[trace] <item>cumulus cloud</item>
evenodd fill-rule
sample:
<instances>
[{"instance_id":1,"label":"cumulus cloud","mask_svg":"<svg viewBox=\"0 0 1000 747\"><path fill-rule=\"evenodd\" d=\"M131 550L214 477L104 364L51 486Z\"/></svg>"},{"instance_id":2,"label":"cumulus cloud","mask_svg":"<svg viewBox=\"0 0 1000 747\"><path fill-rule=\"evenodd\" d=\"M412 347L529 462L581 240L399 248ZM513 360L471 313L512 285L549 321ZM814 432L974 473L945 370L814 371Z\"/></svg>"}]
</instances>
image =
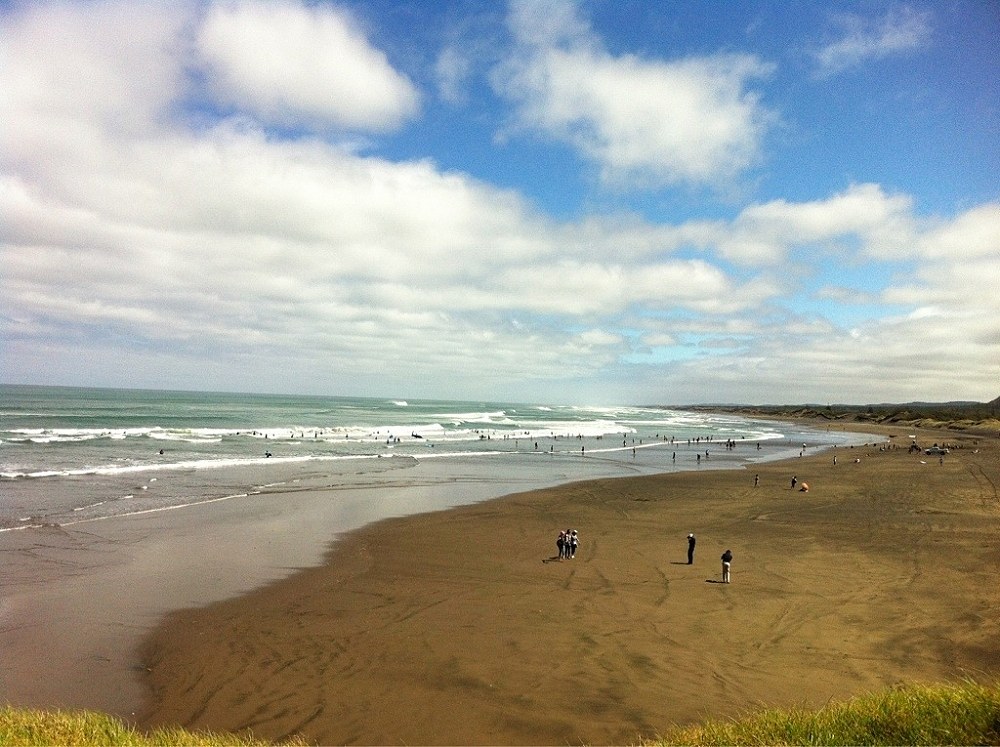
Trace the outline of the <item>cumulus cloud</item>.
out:
<instances>
[{"instance_id":1,"label":"cumulus cloud","mask_svg":"<svg viewBox=\"0 0 1000 747\"><path fill-rule=\"evenodd\" d=\"M209 7L197 36L197 45L211 89L222 102L258 117L262 121L281 125L311 123L317 126L379 131L395 129L417 112L420 96L410 80L391 66L384 53L371 45L360 28L343 9L327 5L306 5L296 0L218 0Z\"/></svg>"},{"instance_id":2,"label":"cumulus cloud","mask_svg":"<svg viewBox=\"0 0 1000 747\"><path fill-rule=\"evenodd\" d=\"M891 8L882 18L868 19L858 15L848 14L836 16L835 21L840 28L838 38L815 51L814 57L819 75L832 75L861 64L871 59L877 59L919 48L928 42L932 32L931 13L918 11L907 5Z\"/></svg>"},{"instance_id":3,"label":"cumulus cloud","mask_svg":"<svg viewBox=\"0 0 1000 747\"><path fill-rule=\"evenodd\" d=\"M507 64L498 69L494 79L497 90L516 104L517 126L569 143L598 166L604 179L618 183L637 182L647 187L677 183L718 184L742 173L760 161L763 139L777 117L760 103L760 95L749 88L750 81L769 76L774 67L751 55L725 54L668 61L644 59L634 55L613 56L603 48L570 3L515 2L512 7L509 26L520 44Z\"/></svg>"},{"instance_id":4,"label":"cumulus cloud","mask_svg":"<svg viewBox=\"0 0 1000 747\"><path fill-rule=\"evenodd\" d=\"M57 166L63 156L86 153L96 141L108 134L125 137L138 135L167 114L168 103L184 89L184 75L174 61L181 45L180 31L185 19L181 7L155 3L114 4L102 1L84 5L66 2L40 6L17 6L0 20L0 70L3 76L3 94L0 98L0 147L9 159L17 159L18 169L39 172L48 169L50 160Z\"/></svg>"},{"instance_id":5,"label":"cumulus cloud","mask_svg":"<svg viewBox=\"0 0 1000 747\"><path fill-rule=\"evenodd\" d=\"M912 199L904 195L889 195L877 184L851 185L846 191L825 199L800 203L778 200L745 208L731 224L724 227L717 239L718 246L726 257L742 263L765 264L784 261L792 248L806 246L815 249L818 245L841 249L846 245L859 244L868 254L885 257L909 252L915 236Z\"/></svg>"},{"instance_id":6,"label":"cumulus cloud","mask_svg":"<svg viewBox=\"0 0 1000 747\"><path fill-rule=\"evenodd\" d=\"M952 220L940 221L924 234L916 244L916 248L922 256L930 258L964 258L970 260L981 258L995 258L1000 250L1000 203L990 203L970 209Z\"/></svg>"}]
</instances>

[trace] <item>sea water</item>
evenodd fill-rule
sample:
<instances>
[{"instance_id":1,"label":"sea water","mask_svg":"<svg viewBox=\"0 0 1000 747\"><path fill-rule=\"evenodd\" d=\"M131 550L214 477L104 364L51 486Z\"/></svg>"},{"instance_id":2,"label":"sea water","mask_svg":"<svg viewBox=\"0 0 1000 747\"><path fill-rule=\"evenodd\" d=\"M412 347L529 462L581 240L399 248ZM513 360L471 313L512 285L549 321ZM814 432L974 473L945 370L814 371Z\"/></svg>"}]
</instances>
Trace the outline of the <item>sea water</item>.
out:
<instances>
[{"instance_id":1,"label":"sea water","mask_svg":"<svg viewBox=\"0 0 1000 747\"><path fill-rule=\"evenodd\" d=\"M864 435L820 431L727 415L640 406L592 407L546 404L103 389L0 385L0 531L70 525L281 490L401 484L414 467L436 461L432 473L447 481L469 477L516 483L521 476L534 486L578 479L740 465L757 460L790 456L799 449L864 442Z\"/></svg>"}]
</instances>

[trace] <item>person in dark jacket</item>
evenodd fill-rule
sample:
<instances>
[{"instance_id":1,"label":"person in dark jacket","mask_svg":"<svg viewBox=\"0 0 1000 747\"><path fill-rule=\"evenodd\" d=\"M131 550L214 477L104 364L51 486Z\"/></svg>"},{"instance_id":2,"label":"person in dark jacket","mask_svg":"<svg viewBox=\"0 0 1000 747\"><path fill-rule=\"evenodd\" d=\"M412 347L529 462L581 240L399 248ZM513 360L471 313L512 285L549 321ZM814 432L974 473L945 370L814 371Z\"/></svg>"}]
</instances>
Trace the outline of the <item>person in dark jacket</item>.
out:
<instances>
[{"instance_id":1,"label":"person in dark jacket","mask_svg":"<svg viewBox=\"0 0 1000 747\"><path fill-rule=\"evenodd\" d=\"M688 544L687 555L688 561L687 559L688 564L693 564L693 560L696 542L695 536L692 532L687 535Z\"/></svg>"},{"instance_id":2,"label":"person in dark jacket","mask_svg":"<svg viewBox=\"0 0 1000 747\"><path fill-rule=\"evenodd\" d=\"M733 556L732 551L728 549L721 555L722 565L722 583L730 583L730 573L731 563Z\"/></svg>"}]
</instances>

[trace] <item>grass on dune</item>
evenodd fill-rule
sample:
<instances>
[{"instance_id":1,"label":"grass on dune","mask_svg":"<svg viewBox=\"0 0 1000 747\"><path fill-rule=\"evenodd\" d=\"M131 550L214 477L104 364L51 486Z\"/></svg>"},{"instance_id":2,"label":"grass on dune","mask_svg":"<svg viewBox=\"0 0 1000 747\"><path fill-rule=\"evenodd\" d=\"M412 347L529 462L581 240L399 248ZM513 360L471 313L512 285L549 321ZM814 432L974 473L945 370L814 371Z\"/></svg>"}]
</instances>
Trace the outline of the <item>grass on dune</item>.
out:
<instances>
[{"instance_id":1,"label":"grass on dune","mask_svg":"<svg viewBox=\"0 0 1000 747\"><path fill-rule=\"evenodd\" d=\"M969 682L956 685L910 685L859 696L818 709L765 710L749 714L735 721L712 721L700 726L672 730L652 745L965 745L1000 744L1000 685L984 686Z\"/></svg>"},{"instance_id":2,"label":"grass on dune","mask_svg":"<svg viewBox=\"0 0 1000 747\"><path fill-rule=\"evenodd\" d=\"M256 747L270 744L251 737L204 731L194 732L176 728L163 728L147 733L136 730L114 717L105 714L85 711L37 710L17 709L8 706L0 708L0 745L112 745L124 747L153 747L177 745L190 745L194 747ZM299 741L288 744L304 744Z\"/></svg>"},{"instance_id":3,"label":"grass on dune","mask_svg":"<svg viewBox=\"0 0 1000 747\"><path fill-rule=\"evenodd\" d=\"M661 740L647 743L647 747L678 745L963 745L1000 744L1000 684L988 686L968 682L956 685L909 685L864 695L818 709L762 710L733 721L709 722L700 726L676 729L666 733ZM147 733L136 730L116 718L95 712L43 711L0 707L0 745L110 745L128 747L187 745L199 747L255 747L269 743L249 737L224 733L192 732L177 728L160 729ZM294 741L285 743L299 745L306 742Z\"/></svg>"}]
</instances>

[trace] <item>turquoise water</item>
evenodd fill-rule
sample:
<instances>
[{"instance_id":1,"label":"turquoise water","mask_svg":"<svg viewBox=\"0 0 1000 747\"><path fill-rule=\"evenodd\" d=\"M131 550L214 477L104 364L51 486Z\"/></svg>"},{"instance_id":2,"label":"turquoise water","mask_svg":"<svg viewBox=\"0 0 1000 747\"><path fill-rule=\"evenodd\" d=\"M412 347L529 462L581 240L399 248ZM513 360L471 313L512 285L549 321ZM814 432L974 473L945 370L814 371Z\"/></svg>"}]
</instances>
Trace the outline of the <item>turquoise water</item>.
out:
<instances>
[{"instance_id":1,"label":"turquoise water","mask_svg":"<svg viewBox=\"0 0 1000 747\"><path fill-rule=\"evenodd\" d=\"M815 433L777 423L651 407L582 407L540 403L511 403L96 389L0 385L0 530L71 524L239 496L302 481L332 485L400 478L411 466L437 461L439 472L455 472L455 465L473 465L475 474L501 480L529 474L542 484L592 477L701 468L703 462L718 467L786 455L793 444L828 445L865 440L848 434Z\"/></svg>"}]
</instances>

